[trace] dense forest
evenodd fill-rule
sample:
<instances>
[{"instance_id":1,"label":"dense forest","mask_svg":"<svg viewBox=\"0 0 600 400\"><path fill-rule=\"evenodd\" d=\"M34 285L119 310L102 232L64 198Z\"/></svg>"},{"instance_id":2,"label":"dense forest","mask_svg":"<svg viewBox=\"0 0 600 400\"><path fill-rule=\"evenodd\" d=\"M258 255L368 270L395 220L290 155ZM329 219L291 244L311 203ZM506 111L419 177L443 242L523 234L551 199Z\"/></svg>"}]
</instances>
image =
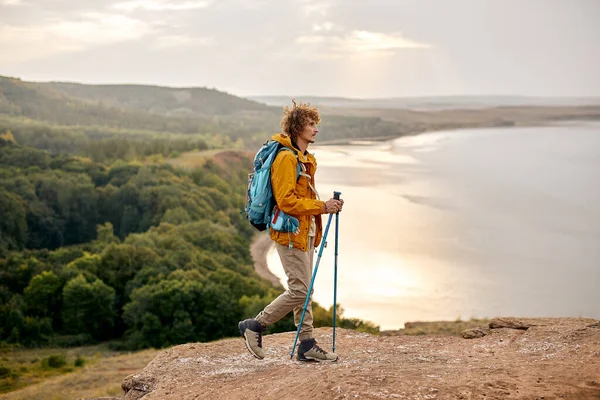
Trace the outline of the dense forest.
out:
<instances>
[{"instance_id":1,"label":"dense forest","mask_svg":"<svg viewBox=\"0 0 600 400\"><path fill-rule=\"evenodd\" d=\"M0 78L0 344L28 346L73 346L110 340L115 349L135 349L166 346L193 341L206 341L238 335L236 321L254 315L282 291L255 273L249 250L255 231L241 213L252 152L234 151L265 140L270 135L248 121L262 120L251 112L274 115L266 106L208 90L211 102L219 102L221 116L208 115L217 108L195 115L173 116L171 112L157 113L150 101L127 108L108 99L89 99L80 93L71 95L19 79ZM181 169L166 161L190 150L212 150L206 160L194 168ZM315 326L331 325L333 312L315 304ZM378 327L360 320L340 318L340 326L376 332ZM270 328L271 332L295 330L291 315ZM115 90L114 97L123 102L134 102ZM219 157L220 149L226 149L227 158ZM194 103L198 111L203 103L199 100ZM228 108L231 120L227 119L223 110Z\"/></svg>"},{"instance_id":2,"label":"dense forest","mask_svg":"<svg viewBox=\"0 0 600 400\"><path fill-rule=\"evenodd\" d=\"M254 272L248 246L255 231L240 212L250 160L246 157L230 158L226 167L210 161L194 171L177 170L169 165L118 161L109 166L66 155L50 155L46 151L18 145L6 132L0 141L0 341L31 346L54 345L74 345L119 338L117 344L126 348L160 347L191 341L208 341L237 334L237 320L253 314L278 294L278 290ZM331 312L317 306L318 324L331 324ZM342 326L377 329L371 325L355 320L342 320ZM274 327L274 331L294 329L292 321L289 317Z\"/></svg>"}]
</instances>

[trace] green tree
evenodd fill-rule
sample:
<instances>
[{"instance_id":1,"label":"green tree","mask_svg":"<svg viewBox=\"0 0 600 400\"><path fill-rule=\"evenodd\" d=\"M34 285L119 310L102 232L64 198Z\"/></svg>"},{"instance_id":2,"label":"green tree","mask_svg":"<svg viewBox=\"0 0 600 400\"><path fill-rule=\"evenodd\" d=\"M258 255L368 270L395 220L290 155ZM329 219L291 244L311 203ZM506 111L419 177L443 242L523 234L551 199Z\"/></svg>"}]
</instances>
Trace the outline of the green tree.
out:
<instances>
[{"instance_id":1,"label":"green tree","mask_svg":"<svg viewBox=\"0 0 600 400\"><path fill-rule=\"evenodd\" d=\"M173 224L178 225L184 223L191 222L191 218L185 209L181 207L177 207L172 209L168 209L163 216L161 221L164 222Z\"/></svg>"},{"instance_id":2,"label":"green tree","mask_svg":"<svg viewBox=\"0 0 600 400\"><path fill-rule=\"evenodd\" d=\"M28 248L48 248L53 249L59 247L64 244L64 239L63 235L65 222L56 214L56 212L45 203L36 199L35 201L29 203L29 208L27 216L27 222L29 229L29 235L27 245Z\"/></svg>"},{"instance_id":3,"label":"green tree","mask_svg":"<svg viewBox=\"0 0 600 400\"><path fill-rule=\"evenodd\" d=\"M190 341L208 341L236 334L236 322L241 316L242 310L237 301L224 285L206 281L197 271L178 271L171 273L167 279L135 289L132 293L130 302L124 308L124 318L129 328L127 333L132 347L162 347Z\"/></svg>"},{"instance_id":4,"label":"green tree","mask_svg":"<svg viewBox=\"0 0 600 400\"><path fill-rule=\"evenodd\" d=\"M159 256L151 249L147 247L141 247L124 244L111 244L105 248L101 255L101 261L98 270L97 276L104 282L115 290L116 294L116 308L119 313L122 308L129 300L129 293L126 289L129 281L131 281L139 271L146 267L150 268L156 265L160 260ZM119 324L116 329L124 328Z\"/></svg>"},{"instance_id":5,"label":"green tree","mask_svg":"<svg viewBox=\"0 0 600 400\"><path fill-rule=\"evenodd\" d=\"M197 330L202 322L203 284L197 275L194 279L180 280L172 279L164 280L154 284L144 286L133 291L131 297L131 302L124 307L123 317L129 327L128 334L133 346L138 348L149 347L158 348L200 339Z\"/></svg>"},{"instance_id":6,"label":"green tree","mask_svg":"<svg viewBox=\"0 0 600 400\"><path fill-rule=\"evenodd\" d=\"M98 279L89 284L81 273L75 278L69 281L63 288L63 302L62 313L63 325L65 332L74 334L81 333L88 333L96 339L106 339L110 337L115 321L115 290Z\"/></svg>"},{"instance_id":7,"label":"green tree","mask_svg":"<svg viewBox=\"0 0 600 400\"><path fill-rule=\"evenodd\" d=\"M97 186L96 189L98 200L98 221L100 222L111 223L114 232L118 232L118 229L121 218L122 210L122 203L120 202L118 197L119 189L111 184L104 186Z\"/></svg>"},{"instance_id":8,"label":"green tree","mask_svg":"<svg viewBox=\"0 0 600 400\"><path fill-rule=\"evenodd\" d=\"M61 234L61 245L65 245L86 242L94 238L97 215L97 196L95 187L88 175L79 173L69 173L61 171L55 171L32 175L39 200L44 202L64 225Z\"/></svg>"},{"instance_id":9,"label":"green tree","mask_svg":"<svg viewBox=\"0 0 600 400\"><path fill-rule=\"evenodd\" d=\"M51 271L45 271L33 277L24 291L24 298L28 315L39 317L49 317L53 322L54 328L59 328L60 316L60 309L62 301L62 297L63 281Z\"/></svg>"},{"instance_id":10,"label":"green tree","mask_svg":"<svg viewBox=\"0 0 600 400\"><path fill-rule=\"evenodd\" d=\"M202 318L200 323L196 328L198 338L202 341L209 341L238 334L236 322L240 320L242 316L242 310L238 302L238 298L231 293L226 286L212 282L208 282L205 286L203 290Z\"/></svg>"},{"instance_id":11,"label":"green tree","mask_svg":"<svg viewBox=\"0 0 600 400\"><path fill-rule=\"evenodd\" d=\"M126 205L123 209L122 216L119 225L119 236L122 240L129 234L133 232L137 232L140 222L141 215L137 207L130 205Z\"/></svg>"},{"instance_id":12,"label":"green tree","mask_svg":"<svg viewBox=\"0 0 600 400\"><path fill-rule=\"evenodd\" d=\"M11 253L6 259L0 258L0 286L4 286L13 293L23 293L23 291L29 284L33 276L38 274L50 268L45 262L29 252L22 252L20 253Z\"/></svg>"},{"instance_id":13,"label":"green tree","mask_svg":"<svg viewBox=\"0 0 600 400\"><path fill-rule=\"evenodd\" d=\"M110 222L106 222L101 225L97 225L96 230L97 234L96 236L96 240L94 243L96 247L101 249L111 244L120 244L120 241L118 237L114 235L114 230L113 226Z\"/></svg>"},{"instance_id":14,"label":"green tree","mask_svg":"<svg viewBox=\"0 0 600 400\"><path fill-rule=\"evenodd\" d=\"M17 250L23 248L27 241L28 231L26 216L26 203L21 197L13 193L3 191L0 186L0 257L9 250Z\"/></svg>"},{"instance_id":15,"label":"green tree","mask_svg":"<svg viewBox=\"0 0 600 400\"><path fill-rule=\"evenodd\" d=\"M266 294L268 288L267 284L263 282L255 275L252 277L245 277L240 274L228 269L219 266L216 270L207 275L208 280L226 287L228 292L232 294L235 299L239 299L243 296L263 295Z\"/></svg>"},{"instance_id":16,"label":"green tree","mask_svg":"<svg viewBox=\"0 0 600 400\"><path fill-rule=\"evenodd\" d=\"M102 258L97 254L92 254L85 251L82 256L72 261L65 266L62 271L62 274L69 280L76 277L80 274L83 273L85 277L89 280L92 276L95 278L98 274L98 270L101 264Z\"/></svg>"},{"instance_id":17,"label":"green tree","mask_svg":"<svg viewBox=\"0 0 600 400\"><path fill-rule=\"evenodd\" d=\"M11 292L4 286L0 286L0 340L8 340L12 336L16 336L18 341L19 334L23 324L24 318L23 311L24 305L22 299L22 297Z\"/></svg>"},{"instance_id":18,"label":"green tree","mask_svg":"<svg viewBox=\"0 0 600 400\"><path fill-rule=\"evenodd\" d=\"M9 343L16 343L28 346L40 346L46 344L53 333L50 318L33 318L25 315L24 311L25 305L22 296L17 294L7 296L8 293L0 288L0 297L5 297L0 304L0 339Z\"/></svg>"}]
</instances>

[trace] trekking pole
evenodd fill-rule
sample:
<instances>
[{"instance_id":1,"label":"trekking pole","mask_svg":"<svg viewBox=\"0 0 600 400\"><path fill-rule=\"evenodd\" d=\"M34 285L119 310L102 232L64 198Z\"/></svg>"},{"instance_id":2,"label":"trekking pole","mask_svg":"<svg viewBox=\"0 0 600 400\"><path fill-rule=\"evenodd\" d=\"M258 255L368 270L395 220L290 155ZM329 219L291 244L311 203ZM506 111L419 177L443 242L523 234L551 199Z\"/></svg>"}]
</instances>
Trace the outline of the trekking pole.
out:
<instances>
[{"instance_id":1,"label":"trekking pole","mask_svg":"<svg viewBox=\"0 0 600 400\"><path fill-rule=\"evenodd\" d=\"M335 247L334 270L334 290L333 313L333 329L332 350L335 354L336 345L335 347L336 329L336 323L337 301L337 277L338 255L338 242L339 220L339 211L336 214L335 239ZM341 192L334 192L334 199L339 200L340 198Z\"/></svg>"},{"instance_id":2,"label":"trekking pole","mask_svg":"<svg viewBox=\"0 0 600 400\"><path fill-rule=\"evenodd\" d=\"M306 298L304 303L303 310L300 321L298 325L296 334L292 350L290 354L290 358L293 358L296 346L299 336L302 325L310 298L313 286L316 276L321 258L325 244L333 214L330 214L329 217L324 234L323 235L317 260L313 273Z\"/></svg>"}]
</instances>

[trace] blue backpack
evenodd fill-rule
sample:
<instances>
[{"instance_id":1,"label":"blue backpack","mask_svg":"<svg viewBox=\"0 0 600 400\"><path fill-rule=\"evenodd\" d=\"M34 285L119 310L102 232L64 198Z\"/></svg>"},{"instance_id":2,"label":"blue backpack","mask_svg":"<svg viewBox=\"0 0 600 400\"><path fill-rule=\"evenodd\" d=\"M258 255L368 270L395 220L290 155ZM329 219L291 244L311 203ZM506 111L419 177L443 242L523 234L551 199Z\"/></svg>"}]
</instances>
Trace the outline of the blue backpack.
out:
<instances>
[{"instance_id":1,"label":"blue backpack","mask_svg":"<svg viewBox=\"0 0 600 400\"><path fill-rule=\"evenodd\" d=\"M259 149L255 156L253 166L253 172L248 175L248 182L245 211L247 218L252 225L260 231L264 231L271 225L273 229L285 232L293 232L297 230L300 222L295 218L287 215L278 209L274 210L276 204L271 185L271 167L277 155L281 151L292 151L297 156L295 151L273 140L269 140ZM301 164L298 159L297 174L297 180L301 173Z\"/></svg>"}]
</instances>

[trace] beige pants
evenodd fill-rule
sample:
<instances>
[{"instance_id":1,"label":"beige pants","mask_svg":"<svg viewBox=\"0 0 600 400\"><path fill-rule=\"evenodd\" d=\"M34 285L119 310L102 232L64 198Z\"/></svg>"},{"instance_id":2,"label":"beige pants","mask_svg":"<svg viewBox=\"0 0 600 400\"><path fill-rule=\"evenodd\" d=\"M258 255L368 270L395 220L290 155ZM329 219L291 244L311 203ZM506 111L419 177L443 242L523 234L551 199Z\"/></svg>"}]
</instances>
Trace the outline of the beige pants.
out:
<instances>
[{"instance_id":1,"label":"beige pants","mask_svg":"<svg viewBox=\"0 0 600 400\"><path fill-rule=\"evenodd\" d=\"M314 250L314 237L309 237L309 247L307 252L295 248L289 249L289 247L276 243L276 247L282 263L285 272L288 278L288 289L267 306L258 314L256 318L263 326L267 326L278 321L293 310L294 314L294 324L298 327L301 317L304 304L312 276L312 270ZM300 340L311 339L313 328L312 301L312 293L308 304L299 336Z\"/></svg>"}]
</instances>

